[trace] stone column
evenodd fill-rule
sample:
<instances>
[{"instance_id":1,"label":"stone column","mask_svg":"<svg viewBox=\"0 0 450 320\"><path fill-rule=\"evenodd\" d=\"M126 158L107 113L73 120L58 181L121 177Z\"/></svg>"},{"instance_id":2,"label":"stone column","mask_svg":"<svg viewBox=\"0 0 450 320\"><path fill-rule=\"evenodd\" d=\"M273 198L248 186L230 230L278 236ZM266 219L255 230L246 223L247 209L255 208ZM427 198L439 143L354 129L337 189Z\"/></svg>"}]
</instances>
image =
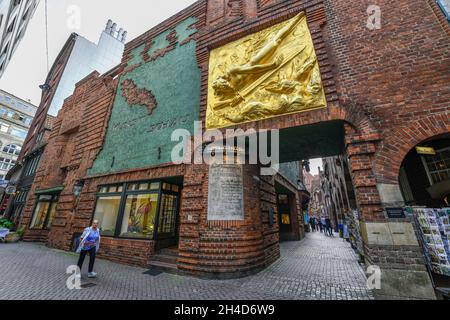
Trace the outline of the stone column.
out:
<instances>
[{"instance_id":1,"label":"stone column","mask_svg":"<svg viewBox=\"0 0 450 320\"><path fill-rule=\"evenodd\" d=\"M212 172L208 165L192 165L187 168L185 178L181 214L181 220L178 268L183 271L208 278L231 278L244 276L259 271L279 257L278 238L274 239L279 233L270 233L266 226L268 219L264 214L269 207L276 204L273 184L266 184L259 174L259 166L253 165L242 165L242 183L243 211L241 217L234 215L227 211L228 204L220 204L221 201L233 201L237 199L229 199L227 193L231 191L219 184L211 183L211 179L217 179L217 172ZM263 188L268 190L263 200L259 200ZM215 207L215 211L208 207L208 199L210 207ZM219 202L217 206L213 205Z\"/></svg>"}]
</instances>

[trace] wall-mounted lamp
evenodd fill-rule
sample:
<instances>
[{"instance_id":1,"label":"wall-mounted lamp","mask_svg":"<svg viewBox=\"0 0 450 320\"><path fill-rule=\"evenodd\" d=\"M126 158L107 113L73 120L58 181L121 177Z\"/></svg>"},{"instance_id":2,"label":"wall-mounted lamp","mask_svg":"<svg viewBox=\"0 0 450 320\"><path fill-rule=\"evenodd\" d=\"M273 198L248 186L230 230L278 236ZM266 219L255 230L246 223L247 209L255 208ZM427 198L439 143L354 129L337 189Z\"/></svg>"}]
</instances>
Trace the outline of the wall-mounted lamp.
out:
<instances>
[{"instance_id":1,"label":"wall-mounted lamp","mask_svg":"<svg viewBox=\"0 0 450 320\"><path fill-rule=\"evenodd\" d=\"M49 91L51 88L52 87L48 84L46 83L42 85L39 85L39 88L43 91Z\"/></svg>"},{"instance_id":2,"label":"wall-mounted lamp","mask_svg":"<svg viewBox=\"0 0 450 320\"><path fill-rule=\"evenodd\" d=\"M73 189L73 193L76 198L79 198L81 194L82 190L84 186L84 181L78 181L74 184Z\"/></svg>"}]
</instances>

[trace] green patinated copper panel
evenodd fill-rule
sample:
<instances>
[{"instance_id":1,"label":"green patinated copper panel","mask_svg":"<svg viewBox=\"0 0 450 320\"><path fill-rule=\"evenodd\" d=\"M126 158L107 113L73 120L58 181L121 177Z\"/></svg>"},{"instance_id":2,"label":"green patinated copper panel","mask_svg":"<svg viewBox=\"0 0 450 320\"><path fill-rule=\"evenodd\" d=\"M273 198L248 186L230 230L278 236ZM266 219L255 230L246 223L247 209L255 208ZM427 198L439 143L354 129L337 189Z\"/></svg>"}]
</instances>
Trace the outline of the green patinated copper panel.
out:
<instances>
[{"instance_id":1,"label":"green patinated copper panel","mask_svg":"<svg viewBox=\"0 0 450 320\"><path fill-rule=\"evenodd\" d=\"M150 59L145 62L143 52L146 47L144 43L133 51L128 66L135 66L135 68L121 76L118 90L114 103L103 147L88 174L95 175L110 173L162 164L171 162L171 151L178 142L171 142L171 134L176 129L186 129L193 133L194 121L199 119L200 84L201 76L196 57L196 44L194 40L189 41L189 36L197 31L191 26L196 22L196 18L188 18L172 30L164 32L153 40L148 52L148 57L159 50L163 50L169 43L166 37L176 32L177 45L175 49L167 52L155 59Z\"/></svg>"}]
</instances>

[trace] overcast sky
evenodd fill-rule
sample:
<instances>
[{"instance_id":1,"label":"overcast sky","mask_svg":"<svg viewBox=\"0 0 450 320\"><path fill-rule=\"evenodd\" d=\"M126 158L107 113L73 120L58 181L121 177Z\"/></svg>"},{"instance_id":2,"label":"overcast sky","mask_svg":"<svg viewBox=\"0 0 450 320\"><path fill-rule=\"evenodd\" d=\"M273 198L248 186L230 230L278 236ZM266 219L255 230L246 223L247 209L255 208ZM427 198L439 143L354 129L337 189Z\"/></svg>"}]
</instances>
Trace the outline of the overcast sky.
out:
<instances>
[{"instance_id":1,"label":"overcast sky","mask_svg":"<svg viewBox=\"0 0 450 320\"><path fill-rule=\"evenodd\" d=\"M49 57L50 67L71 33L75 32L96 43L100 37L101 31L105 28L107 20L111 19L121 27L128 31L127 41L131 40L193 3L195 0L111 0L48 0ZM40 0L40 3L29 25L26 33L0 81L0 88L26 100L30 99L32 103L39 105L41 92L38 86L44 83L47 73L45 38L45 0ZM80 9L80 29L76 29L76 14L77 10L73 10L73 6Z\"/></svg>"},{"instance_id":2,"label":"overcast sky","mask_svg":"<svg viewBox=\"0 0 450 320\"><path fill-rule=\"evenodd\" d=\"M311 159L310 162L310 169L311 169L310 173L313 175L318 175L319 171L318 167L320 167L322 171L323 167L323 163L321 158L317 159Z\"/></svg>"}]
</instances>

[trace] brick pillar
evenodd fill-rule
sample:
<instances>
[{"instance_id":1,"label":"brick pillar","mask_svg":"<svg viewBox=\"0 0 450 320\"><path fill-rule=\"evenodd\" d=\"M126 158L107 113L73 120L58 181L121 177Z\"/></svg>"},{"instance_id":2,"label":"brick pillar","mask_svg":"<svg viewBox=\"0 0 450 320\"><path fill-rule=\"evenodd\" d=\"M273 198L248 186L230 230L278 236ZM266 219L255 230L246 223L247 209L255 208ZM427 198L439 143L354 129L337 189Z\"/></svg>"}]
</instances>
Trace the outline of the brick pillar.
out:
<instances>
[{"instance_id":1,"label":"brick pillar","mask_svg":"<svg viewBox=\"0 0 450 320\"><path fill-rule=\"evenodd\" d=\"M349 168L351 172L357 200L363 221L370 221L374 222L379 221L384 221L385 218L382 210L380 198L378 194L376 179L372 167L372 159L376 150L375 141L366 140L366 138L353 132L355 131L348 125L346 125L346 149L349 160Z\"/></svg>"},{"instance_id":2,"label":"brick pillar","mask_svg":"<svg viewBox=\"0 0 450 320\"><path fill-rule=\"evenodd\" d=\"M380 193L381 188L377 183L377 176L373 169L373 158L376 151L376 144L379 139L377 135L367 136L357 134L347 123L345 126L347 154L349 158L349 167L352 175L358 207L361 214L360 228L363 241L366 264L379 266L382 272L381 277L381 289L373 291L379 298L435 298L434 291L429 276L426 271L425 262L411 221L407 219L388 219L386 209L391 203L383 202Z\"/></svg>"},{"instance_id":3,"label":"brick pillar","mask_svg":"<svg viewBox=\"0 0 450 320\"><path fill-rule=\"evenodd\" d=\"M269 206L273 210L276 205L274 183L266 182L266 178L259 178L259 166L243 165L244 203L244 221L208 221L208 165L191 165L186 170L184 188L182 198L181 219L178 266L179 270L199 276L204 276L210 278L230 278L244 276L259 271L279 257L278 232L275 228L276 222L270 227L268 218ZM263 192L263 199L260 199Z\"/></svg>"}]
</instances>

